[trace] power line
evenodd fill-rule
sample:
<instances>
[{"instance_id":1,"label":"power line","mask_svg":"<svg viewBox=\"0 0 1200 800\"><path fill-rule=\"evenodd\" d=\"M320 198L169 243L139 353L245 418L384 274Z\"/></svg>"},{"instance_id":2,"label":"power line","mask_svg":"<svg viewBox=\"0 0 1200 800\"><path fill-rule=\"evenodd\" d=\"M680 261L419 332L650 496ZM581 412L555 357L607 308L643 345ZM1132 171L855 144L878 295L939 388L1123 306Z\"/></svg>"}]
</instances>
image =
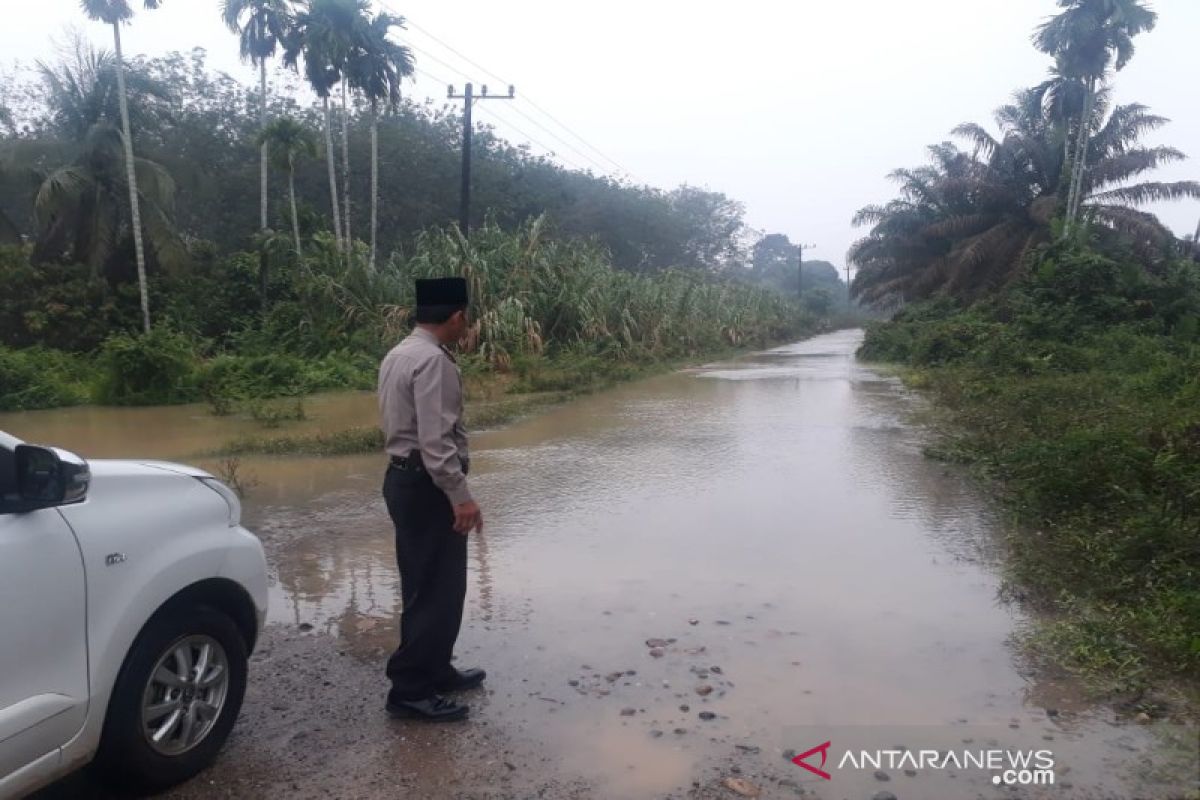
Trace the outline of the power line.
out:
<instances>
[{"instance_id":1,"label":"power line","mask_svg":"<svg viewBox=\"0 0 1200 800\"><path fill-rule=\"evenodd\" d=\"M602 163L597 161L568 142L534 118L522 111L518 105L513 105L512 110L551 136L556 140L596 167L603 173L611 171L611 169Z\"/></svg>"},{"instance_id":2,"label":"power line","mask_svg":"<svg viewBox=\"0 0 1200 800\"><path fill-rule=\"evenodd\" d=\"M613 166L620 172L632 177L643 184L647 182L601 150L541 106L523 92L521 97L535 109ZM421 33L465 62L504 85L508 85L508 81L467 56L410 18L405 16L406 25ZM534 123L590 162L597 165L602 172L609 172L608 168L601 166L593 159L564 141L558 136L522 112L522 116ZM466 79L471 79L465 72L448 64L427 51L410 44L416 50L446 66ZM383 0L377 0L381 6L395 14L400 15Z\"/></svg>"},{"instance_id":3,"label":"power line","mask_svg":"<svg viewBox=\"0 0 1200 800\"><path fill-rule=\"evenodd\" d=\"M536 103L527 95L523 95L523 99L540 112L550 119L585 145L613 164L621 171L633 176L643 183L648 183L634 173L631 172L614 159L613 159L593 145L565 124Z\"/></svg>"},{"instance_id":4,"label":"power line","mask_svg":"<svg viewBox=\"0 0 1200 800\"><path fill-rule=\"evenodd\" d=\"M414 71L446 86L450 86L453 81L448 81L419 67L414 67Z\"/></svg>"},{"instance_id":5,"label":"power line","mask_svg":"<svg viewBox=\"0 0 1200 800\"><path fill-rule=\"evenodd\" d=\"M526 139L531 143L536 145L544 150L548 154L565 162L573 168L582 171L586 171L586 168L581 166L572 160L560 154L555 150L530 135L507 119L496 112L488 108L481 107L480 110L484 111L489 115Z\"/></svg>"},{"instance_id":6,"label":"power line","mask_svg":"<svg viewBox=\"0 0 1200 800\"><path fill-rule=\"evenodd\" d=\"M472 80L472 76L460 70L454 66L423 49L409 43L408 47L417 52L449 69L460 76L465 80Z\"/></svg>"}]
</instances>

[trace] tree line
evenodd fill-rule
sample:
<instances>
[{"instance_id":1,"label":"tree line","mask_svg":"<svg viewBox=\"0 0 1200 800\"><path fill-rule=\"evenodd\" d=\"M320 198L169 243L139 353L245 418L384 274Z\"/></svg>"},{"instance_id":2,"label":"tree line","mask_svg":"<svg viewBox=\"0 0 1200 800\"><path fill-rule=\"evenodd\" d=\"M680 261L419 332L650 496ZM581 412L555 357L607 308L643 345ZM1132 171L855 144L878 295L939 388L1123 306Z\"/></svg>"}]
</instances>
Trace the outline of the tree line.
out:
<instances>
[{"instance_id":1,"label":"tree line","mask_svg":"<svg viewBox=\"0 0 1200 800\"><path fill-rule=\"evenodd\" d=\"M387 13L374 14L365 0L226 0L218 10L244 57L259 69L257 91L207 67L203 49L155 58L127 57L121 49L120 28L137 20L128 0L89 0L82 5L88 16L112 27L113 51L95 50L78 41L58 59L39 62L36 70L7 80L0 103L0 242L31 243L34 264L78 264L116 285L137 282L144 330L150 323L148 281L154 276L193 269L210 249L225 255L245 249L259 254L259 290L265 307L271 271L301 262L308 244L330 235L345 267L376 270L387 255L410 246L416 233L455 219L462 120L457 109L404 97L403 89L416 64L412 52L394 39L405 20ZM486 124L477 130L473 171L476 223L489 219L510 229L544 213L553 236L590 239L608 252L615 267L640 272L679 268L783 289L755 268L742 204L718 192L687 185L666 191L588 172L572 171L507 141ZM315 107L303 99L310 91L320 100Z\"/></svg>"}]
</instances>

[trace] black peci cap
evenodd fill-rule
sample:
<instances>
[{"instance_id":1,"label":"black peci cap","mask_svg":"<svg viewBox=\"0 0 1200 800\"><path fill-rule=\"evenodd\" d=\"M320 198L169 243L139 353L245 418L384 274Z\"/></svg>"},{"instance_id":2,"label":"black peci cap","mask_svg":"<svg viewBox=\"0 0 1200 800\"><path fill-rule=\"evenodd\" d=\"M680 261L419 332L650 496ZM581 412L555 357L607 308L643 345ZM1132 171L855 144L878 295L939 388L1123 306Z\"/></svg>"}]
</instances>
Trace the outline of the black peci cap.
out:
<instances>
[{"instance_id":1,"label":"black peci cap","mask_svg":"<svg viewBox=\"0 0 1200 800\"><path fill-rule=\"evenodd\" d=\"M460 307L468 305L468 293L466 279L458 277L445 277L447 278L416 279L416 303L418 307L427 307L442 306Z\"/></svg>"}]
</instances>

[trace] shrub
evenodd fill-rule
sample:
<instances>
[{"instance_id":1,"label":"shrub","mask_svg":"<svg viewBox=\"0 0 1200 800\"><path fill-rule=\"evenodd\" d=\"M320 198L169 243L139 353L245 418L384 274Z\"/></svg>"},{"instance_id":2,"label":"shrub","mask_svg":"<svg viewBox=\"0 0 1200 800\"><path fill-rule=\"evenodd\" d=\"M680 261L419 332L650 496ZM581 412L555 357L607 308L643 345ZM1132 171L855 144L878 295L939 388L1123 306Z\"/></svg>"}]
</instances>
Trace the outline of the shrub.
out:
<instances>
[{"instance_id":1,"label":"shrub","mask_svg":"<svg viewBox=\"0 0 1200 800\"><path fill-rule=\"evenodd\" d=\"M195 345L188 337L165 328L155 328L151 333L137 336L121 334L109 338L102 346L99 358L101 374L95 393L98 402L116 405L154 405L187 402L198 399L200 395L196 381L198 361Z\"/></svg>"},{"instance_id":2,"label":"shrub","mask_svg":"<svg viewBox=\"0 0 1200 800\"><path fill-rule=\"evenodd\" d=\"M37 347L20 350L11 350L0 346L0 411L28 410L81 404L88 401L88 386L91 370L83 359L53 350Z\"/></svg>"}]
</instances>

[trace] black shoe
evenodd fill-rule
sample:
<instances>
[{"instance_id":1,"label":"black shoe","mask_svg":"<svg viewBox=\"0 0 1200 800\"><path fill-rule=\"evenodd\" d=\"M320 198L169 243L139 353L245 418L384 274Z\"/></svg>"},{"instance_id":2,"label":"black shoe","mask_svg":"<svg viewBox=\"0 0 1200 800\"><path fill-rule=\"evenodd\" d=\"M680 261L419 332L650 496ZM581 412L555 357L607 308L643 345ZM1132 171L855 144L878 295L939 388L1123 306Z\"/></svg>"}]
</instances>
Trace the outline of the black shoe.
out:
<instances>
[{"instance_id":1,"label":"black shoe","mask_svg":"<svg viewBox=\"0 0 1200 800\"><path fill-rule=\"evenodd\" d=\"M472 668L462 671L455 671L454 676L444 683L437 686L438 691L444 693L458 692L475 688L482 684L486 677L486 672L480 668Z\"/></svg>"},{"instance_id":2,"label":"black shoe","mask_svg":"<svg viewBox=\"0 0 1200 800\"><path fill-rule=\"evenodd\" d=\"M438 695L433 695L420 700L396 700L389 698L386 707L388 714L394 718L415 719L437 722L455 721L465 719L468 715L468 707Z\"/></svg>"}]
</instances>

